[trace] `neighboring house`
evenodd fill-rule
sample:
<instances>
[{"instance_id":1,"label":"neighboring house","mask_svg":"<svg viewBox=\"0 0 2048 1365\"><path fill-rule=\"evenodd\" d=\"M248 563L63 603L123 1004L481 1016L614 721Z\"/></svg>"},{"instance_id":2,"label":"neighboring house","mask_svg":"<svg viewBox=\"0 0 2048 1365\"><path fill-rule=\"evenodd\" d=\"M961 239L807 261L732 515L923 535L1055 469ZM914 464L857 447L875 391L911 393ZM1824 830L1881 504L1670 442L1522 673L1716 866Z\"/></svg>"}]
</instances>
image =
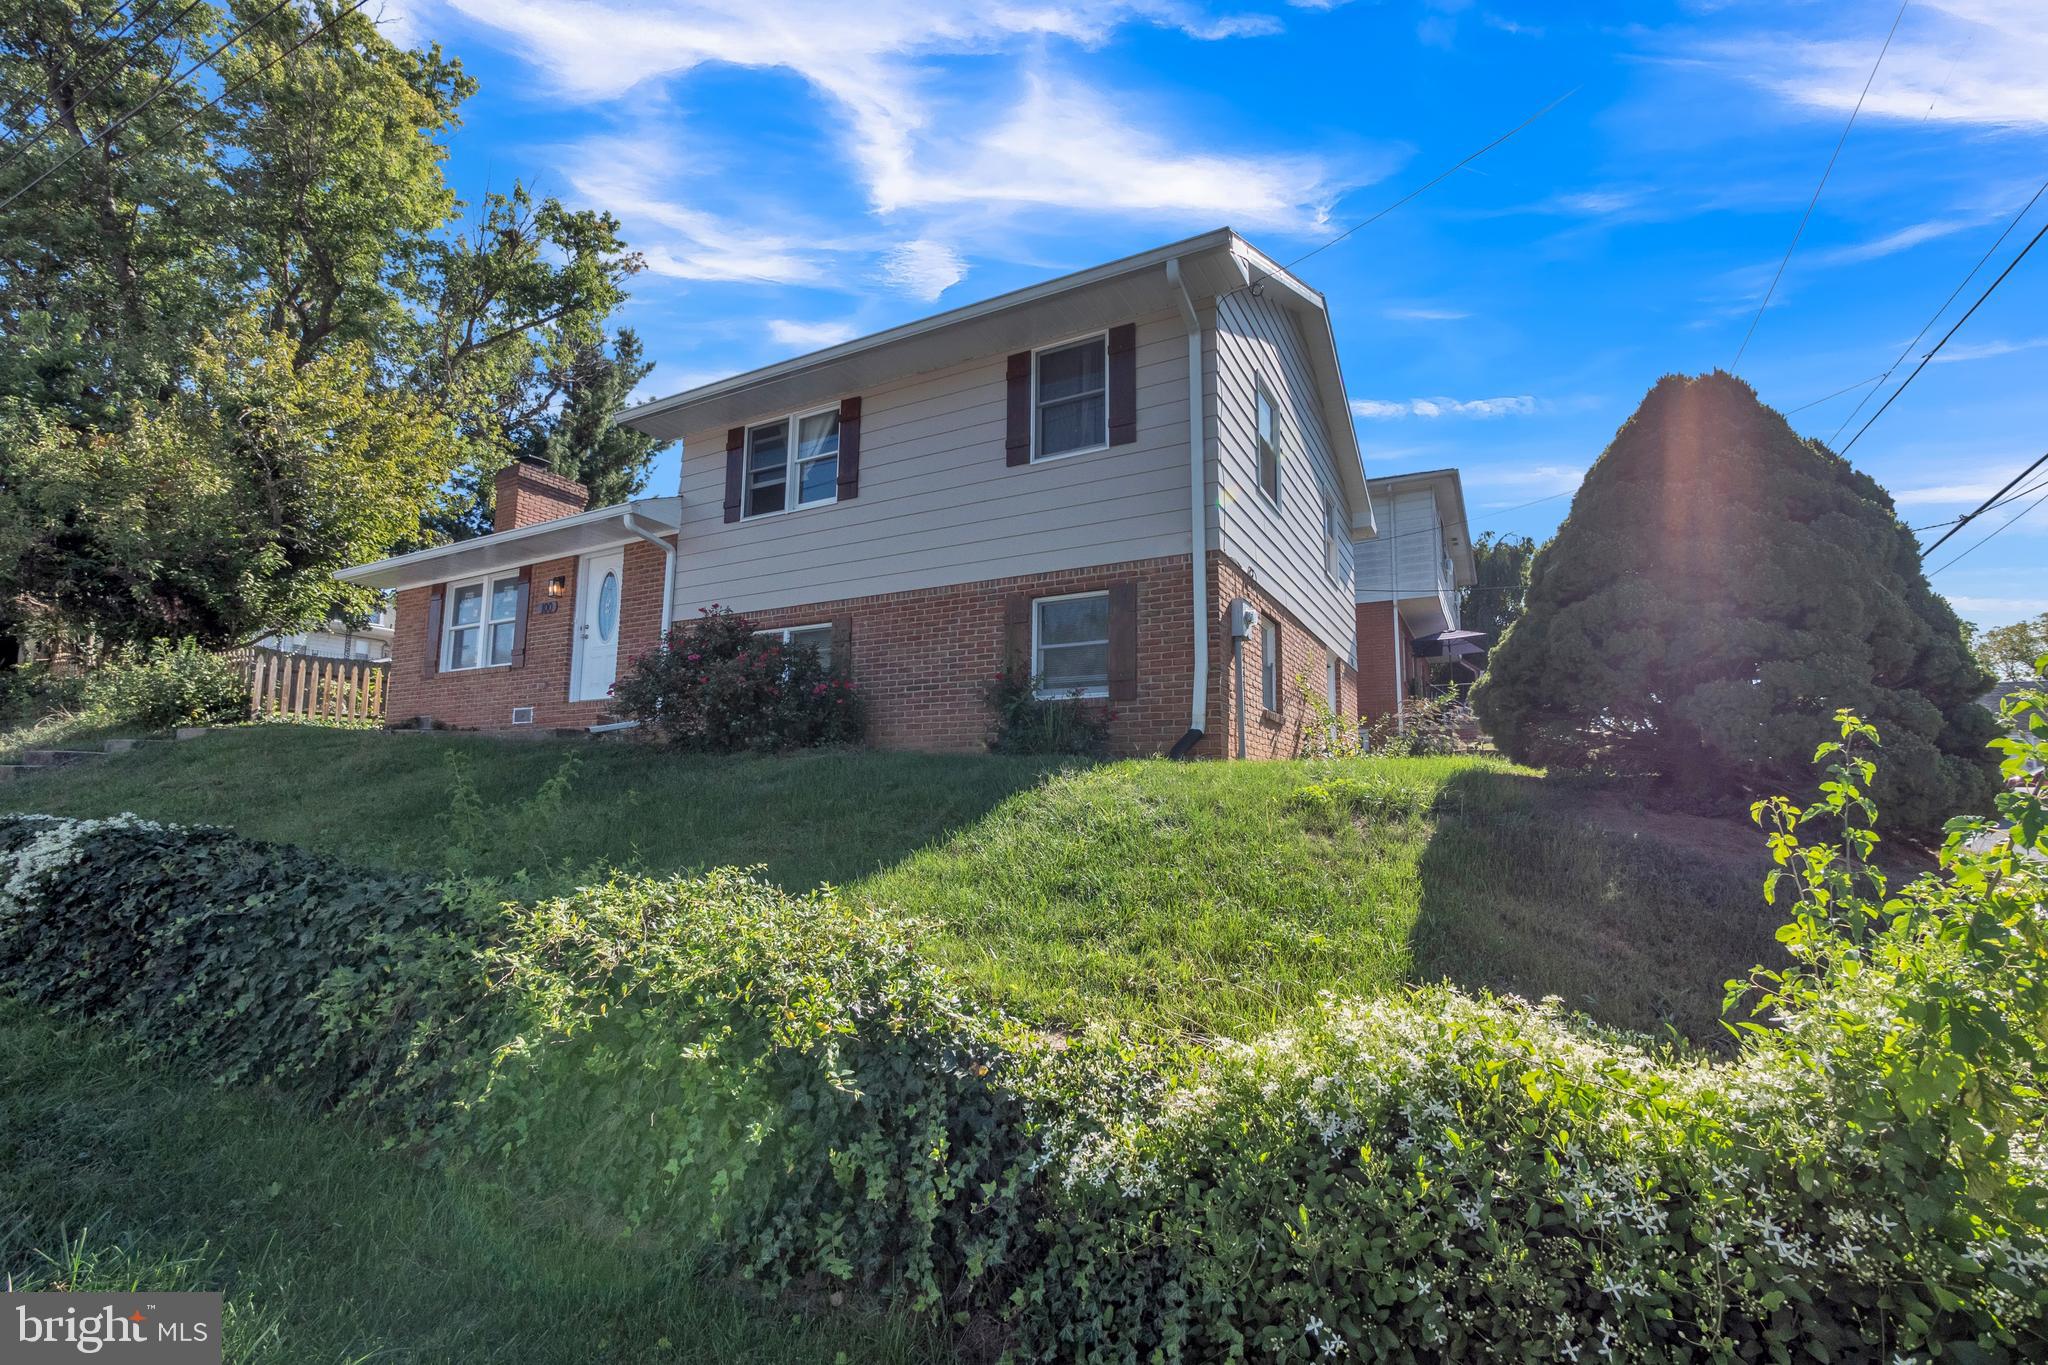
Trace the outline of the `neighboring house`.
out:
<instances>
[{"instance_id":1,"label":"neighboring house","mask_svg":"<svg viewBox=\"0 0 2048 1365\"><path fill-rule=\"evenodd\" d=\"M282 652L324 658L388 661L392 656L396 612L388 603L379 607L365 625L356 628L338 619L331 619L318 629L268 636L256 641L257 646Z\"/></svg>"},{"instance_id":2,"label":"neighboring house","mask_svg":"<svg viewBox=\"0 0 2048 1365\"><path fill-rule=\"evenodd\" d=\"M1351 541L1372 535L1374 518L1323 298L1226 228L635 407L623 423L683 443L678 494L588 510L580 485L523 463L499 475L495 534L343 571L343 580L396 591L398 620L387 713L395 725L422 718L463 727L583 726L607 720L607 692L622 666L715 603L743 612L783 638L817 644L868 696L871 742L886 748L977 750L989 730L982 689L1007 666L1042 676L1051 692L1099 699L1115 712L1111 740L1120 752L1236 753L1230 603L1243 597L1261 614L1244 647L1247 755L1290 755L1310 716L1297 679L1355 715L1357 649Z\"/></svg>"},{"instance_id":3,"label":"neighboring house","mask_svg":"<svg viewBox=\"0 0 2048 1365\"><path fill-rule=\"evenodd\" d=\"M1476 583L1476 567L1470 540L1460 478L1455 468L1379 477L1368 482L1378 534L1354 541L1356 620L1361 662L1358 685L1358 712L1369 719L1400 715L1406 698L1418 696L1428 671L1414 653L1415 640L1460 628L1456 590Z\"/></svg>"}]
</instances>

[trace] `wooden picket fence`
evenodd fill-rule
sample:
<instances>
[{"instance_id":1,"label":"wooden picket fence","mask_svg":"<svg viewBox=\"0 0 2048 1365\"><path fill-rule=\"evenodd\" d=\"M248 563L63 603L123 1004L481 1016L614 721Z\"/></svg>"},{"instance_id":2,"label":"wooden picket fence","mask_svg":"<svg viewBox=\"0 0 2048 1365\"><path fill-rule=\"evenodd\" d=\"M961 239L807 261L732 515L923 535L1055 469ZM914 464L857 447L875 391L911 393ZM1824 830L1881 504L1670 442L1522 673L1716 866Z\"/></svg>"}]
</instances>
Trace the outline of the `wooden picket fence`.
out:
<instances>
[{"instance_id":1,"label":"wooden picket fence","mask_svg":"<svg viewBox=\"0 0 2048 1365\"><path fill-rule=\"evenodd\" d=\"M384 713L389 661L328 658L253 647L239 651L248 683L252 717L271 715L347 720L382 720Z\"/></svg>"}]
</instances>

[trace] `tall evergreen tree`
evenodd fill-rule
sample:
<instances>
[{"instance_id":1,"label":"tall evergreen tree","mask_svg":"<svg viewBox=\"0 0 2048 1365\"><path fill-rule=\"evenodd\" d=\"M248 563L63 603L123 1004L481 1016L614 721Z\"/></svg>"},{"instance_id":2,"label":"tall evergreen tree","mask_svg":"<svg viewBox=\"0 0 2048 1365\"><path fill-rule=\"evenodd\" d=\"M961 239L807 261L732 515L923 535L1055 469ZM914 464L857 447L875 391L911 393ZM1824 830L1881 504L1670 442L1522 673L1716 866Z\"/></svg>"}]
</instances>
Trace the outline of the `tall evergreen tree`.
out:
<instances>
[{"instance_id":1,"label":"tall evergreen tree","mask_svg":"<svg viewBox=\"0 0 2048 1365\"><path fill-rule=\"evenodd\" d=\"M1533 559L1526 611L1497 648L1472 700L1502 750L1523 762L1645 774L1698 793L1746 797L1796 786L1836 707L1851 707L1880 726L1885 744L1876 799L1890 822L1922 830L1987 801L1996 784L1996 764L1984 747L1996 725L1973 701L1989 684L1949 606L1927 584L1916 543L1883 488L1819 442L1802 439L1741 380L1721 372L1660 380L1592 468L1556 536Z\"/></svg>"},{"instance_id":2,"label":"tall evergreen tree","mask_svg":"<svg viewBox=\"0 0 2048 1365\"><path fill-rule=\"evenodd\" d=\"M1483 633L1487 649L1496 644L1522 612L1526 596L1530 564L1537 550L1531 537L1489 533L1481 534L1472 544L1475 567L1475 585L1459 590L1459 617L1462 628Z\"/></svg>"}]
</instances>

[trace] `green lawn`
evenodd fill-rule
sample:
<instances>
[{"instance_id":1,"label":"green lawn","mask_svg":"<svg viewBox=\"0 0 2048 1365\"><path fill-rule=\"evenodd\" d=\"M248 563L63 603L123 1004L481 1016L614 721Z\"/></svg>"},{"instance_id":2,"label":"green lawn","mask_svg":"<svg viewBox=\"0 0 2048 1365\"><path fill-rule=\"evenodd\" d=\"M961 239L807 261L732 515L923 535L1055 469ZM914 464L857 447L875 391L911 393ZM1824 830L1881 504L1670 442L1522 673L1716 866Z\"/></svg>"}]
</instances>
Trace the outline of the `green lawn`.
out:
<instances>
[{"instance_id":1,"label":"green lawn","mask_svg":"<svg viewBox=\"0 0 2048 1365\"><path fill-rule=\"evenodd\" d=\"M550 820L506 818L514 836L498 861L549 871L543 882L609 863L662 872L754 863L791 889L832 883L928 922L928 946L978 989L1027 1016L1060 1028L1105 1015L1150 1027L1244 1035L1283 1019L1326 989L1371 994L1405 981L1444 979L1536 997L1552 993L1608 1022L1715 1041L1722 981L1775 954L1775 917L1758 895L1763 859L1738 835L1734 854L1663 839L1655 821L1633 822L1625 806L1499 763L1473 759L1359 760L1340 765L1123 762L1090 767L1003 758L831 753L782 758L683 758L628 744L559 745L457 736L398 736L270 726L147 748L90 769L40 775L0 789L0 807L84 815L130 810L165 820L216 823L393 867L437 870L446 862L452 760L467 764L486 808L509 813L574 754L570 797ZM1414 809L1327 823L1302 814L1290 799L1302 785L1332 772L1415 794Z\"/></svg>"},{"instance_id":2,"label":"green lawn","mask_svg":"<svg viewBox=\"0 0 2048 1365\"><path fill-rule=\"evenodd\" d=\"M532 1208L473 1178L376 1152L377 1140L330 1116L311 1117L272 1095L222 1091L129 1063L105 1043L86 1043L20 1007L0 1002L0 1271L18 1289L222 1290L227 1296L226 1359L239 1365L325 1365L377 1361L587 1365L592 1362L922 1362L955 1359L953 1351L900 1317L776 1303L694 1277L688 1264L600 1235L576 1208Z\"/></svg>"}]
</instances>

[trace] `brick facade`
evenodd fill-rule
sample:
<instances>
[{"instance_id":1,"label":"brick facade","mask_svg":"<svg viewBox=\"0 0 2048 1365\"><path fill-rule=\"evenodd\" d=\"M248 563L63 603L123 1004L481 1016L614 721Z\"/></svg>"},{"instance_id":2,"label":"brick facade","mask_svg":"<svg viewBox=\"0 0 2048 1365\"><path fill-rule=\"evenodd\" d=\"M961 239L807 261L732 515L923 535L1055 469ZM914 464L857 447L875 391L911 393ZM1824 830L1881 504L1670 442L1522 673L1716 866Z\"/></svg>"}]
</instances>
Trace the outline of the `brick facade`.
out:
<instances>
[{"instance_id":1,"label":"brick facade","mask_svg":"<svg viewBox=\"0 0 2048 1365\"><path fill-rule=\"evenodd\" d=\"M1357 701L1360 715L1371 721L1395 714L1397 700L1412 682L1416 665L1412 657L1413 636L1404 622L1398 619L1393 601L1358 603L1357 626L1361 667L1358 676ZM1398 628L1398 654L1392 639Z\"/></svg>"},{"instance_id":2,"label":"brick facade","mask_svg":"<svg viewBox=\"0 0 2048 1365\"><path fill-rule=\"evenodd\" d=\"M405 727L429 716L435 723L459 728L510 729L512 707L535 707L534 727L581 727L610 720L607 701L568 701L578 585L578 556L534 563L527 613L525 662L520 666L429 673L427 665L430 587L406 589L397 593L395 634L386 695L387 725ZM637 540L625 544L620 589L620 666L658 643L665 556L651 544ZM549 598L546 587L554 577L565 579L561 597Z\"/></svg>"},{"instance_id":3,"label":"brick facade","mask_svg":"<svg viewBox=\"0 0 2048 1365\"><path fill-rule=\"evenodd\" d=\"M970 752L982 750L990 726L982 690L1004 667L1007 645L1006 604L1016 595L1051 596L1133 585L1137 617L1137 695L1101 704L1112 710L1111 747L1122 755L1166 752L1188 729L1191 645L1188 556L1181 555L1074 570L816 603L751 613L762 629L846 623L850 674L869 699L869 742L878 748ZM457 728L505 729L514 706L534 706L536 727L582 727L609 719L607 702L568 702L578 559L566 558L534 564L523 666L430 674L425 667L429 587L400 592L387 713L393 725L410 725L423 716ZM1204 758L1236 754L1232 651L1224 614L1232 598L1242 595L1279 624L1283 661L1280 709L1268 714L1260 704L1260 641L1252 638L1245 650L1248 758L1293 757L1312 716L1298 680L1322 695L1330 652L1227 557L1210 553L1211 654L1206 736L1193 753ZM626 545L622 595L620 667L658 642L663 556L649 544ZM1358 674L1340 660L1339 711L1355 718ZM566 580L560 598L548 598L545 585L556 575Z\"/></svg>"}]
</instances>

